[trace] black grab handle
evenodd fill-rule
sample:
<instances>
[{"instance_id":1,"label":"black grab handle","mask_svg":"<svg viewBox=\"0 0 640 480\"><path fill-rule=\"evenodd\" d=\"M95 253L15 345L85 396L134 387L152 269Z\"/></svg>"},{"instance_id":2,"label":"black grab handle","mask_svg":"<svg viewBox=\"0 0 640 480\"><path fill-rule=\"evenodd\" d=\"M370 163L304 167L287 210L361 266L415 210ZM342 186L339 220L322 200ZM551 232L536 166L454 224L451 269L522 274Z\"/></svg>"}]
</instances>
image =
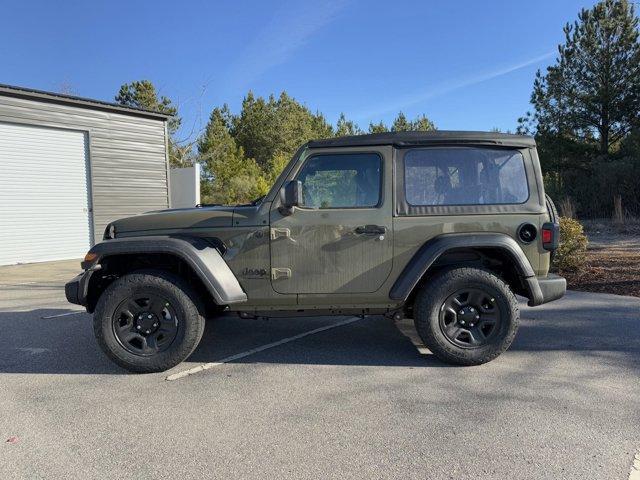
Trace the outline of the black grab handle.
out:
<instances>
[{"instance_id":1,"label":"black grab handle","mask_svg":"<svg viewBox=\"0 0 640 480\"><path fill-rule=\"evenodd\" d=\"M355 233L357 234L374 235L378 235L385 234L387 230L385 226L371 225L365 225L363 226L359 226L355 228Z\"/></svg>"}]
</instances>

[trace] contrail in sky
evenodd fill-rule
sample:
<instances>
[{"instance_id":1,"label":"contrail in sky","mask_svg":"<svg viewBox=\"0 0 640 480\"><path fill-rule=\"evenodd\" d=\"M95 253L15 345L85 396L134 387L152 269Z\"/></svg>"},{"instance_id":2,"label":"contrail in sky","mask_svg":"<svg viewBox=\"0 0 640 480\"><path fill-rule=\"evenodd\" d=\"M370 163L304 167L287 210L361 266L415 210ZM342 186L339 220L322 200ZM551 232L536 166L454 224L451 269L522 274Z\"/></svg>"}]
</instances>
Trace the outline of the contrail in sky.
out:
<instances>
[{"instance_id":1,"label":"contrail in sky","mask_svg":"<svg viewBox=\"0 0 640 480\"><path fill-rule=\"evenodd\" d=\"M361 112L353 117L356 119L369 119L393 111L395 111L424 102L430 99L438 97L456 90L484 82L513 72L538 63L555 55L556 51L551 51L542 55L488 72L455 81L446 82L432 88L400 97L393 100L373 111Z\"/></svg>"},{"instance_id":2,"label":"contrail in sky","mask_svg":"<svg viewBox=\"0 0 640 480\"><path fill-rule=\"evenodd\" d=\"M238 59L231 67L227 76L230 83L234 85L234 89L241 89L250 85L264 73L274 67L286 62L320 30L334 21L348 4L348 0L325 0L312 3L304 3L288 2L275 12L273 16L248 44Z\"/></svg>"}]
</instances>

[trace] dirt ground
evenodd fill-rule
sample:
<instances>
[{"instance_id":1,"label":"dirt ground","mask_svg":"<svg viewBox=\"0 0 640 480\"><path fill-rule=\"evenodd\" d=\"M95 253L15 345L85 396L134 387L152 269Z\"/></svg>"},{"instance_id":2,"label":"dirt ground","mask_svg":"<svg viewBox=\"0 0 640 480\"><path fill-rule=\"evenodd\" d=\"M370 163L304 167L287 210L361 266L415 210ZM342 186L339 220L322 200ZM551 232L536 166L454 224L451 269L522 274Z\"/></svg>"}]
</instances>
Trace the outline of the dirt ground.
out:
<instances>
[{"instance_id":1,"label":"dirt ground","mask_svg":"<svg viewBox=\"0 0 640 480\"><path fill-rule=\"evenodd\" d=\"M589 242L584 269L578 273L562 272L568 282L568 288L575 290L606 293L640 297L640 223L631 223L621 227L615 226L611 221L583 221Z\"/></svg>"}]
</instances>

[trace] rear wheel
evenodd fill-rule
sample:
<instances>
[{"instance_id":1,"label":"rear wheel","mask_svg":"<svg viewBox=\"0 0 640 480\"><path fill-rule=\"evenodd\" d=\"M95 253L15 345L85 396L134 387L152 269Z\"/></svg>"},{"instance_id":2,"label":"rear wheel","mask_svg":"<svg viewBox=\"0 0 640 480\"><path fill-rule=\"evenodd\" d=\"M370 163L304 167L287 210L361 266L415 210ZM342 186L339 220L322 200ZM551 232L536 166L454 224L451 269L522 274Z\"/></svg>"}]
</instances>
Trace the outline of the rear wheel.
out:
<instances>
[{"instance_id":1,"label":"rear wheel","mask_svg":"<svg viewBox=\"0 0 640 480\"><path fill-rule=\"evenodd\" d=\"M485 363L497 357L510 346L517 331L519 320L519 310L517 300L507 284L490 272L474 268L457 268L440 273L426 284L418 294L414 306L414 315L416 328L425 345L440 359L448 363L463 365L477 365Z\"/></svg>"},{"instance_id":2,"label":"rear wheel","mask_svg":"<svg viewBox=\"0 0 640 480\"><path fill-rule=\"evenodd\" d=\"M142 373L163 371L172 368L187 358L196 348L203 334L205 322L196 305L197 298L190 288L180 278L165 272L157 271L145 271L128 274L114 281L99 298L94 315L94 332L100 347L113 362L130 371Z\"/></svg>"}]
</instances>

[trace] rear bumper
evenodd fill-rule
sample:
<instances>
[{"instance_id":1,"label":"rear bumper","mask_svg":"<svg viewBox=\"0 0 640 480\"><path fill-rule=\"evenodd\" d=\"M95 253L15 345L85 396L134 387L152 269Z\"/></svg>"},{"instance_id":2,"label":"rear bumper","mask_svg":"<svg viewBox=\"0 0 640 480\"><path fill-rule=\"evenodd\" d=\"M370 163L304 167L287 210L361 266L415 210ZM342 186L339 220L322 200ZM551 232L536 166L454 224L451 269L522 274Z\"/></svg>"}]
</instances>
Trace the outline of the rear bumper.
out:
<instances>
[{"instance_id":1,"label":"rear bumper","mask_svg":"<svg viewBox=\"0 0 640 480\"><path fill-rule=\"evenodd\" d=\"M78 275L73 279L65 284L65 295L68 302L84 306L87 306L87 295L90 278L94 272L94 269L89 269Z\"/></svg>"},{"instance_id":2,"label":"rear bumper","mask_svg":"<svg viewBox=\"0 0 640 480\"><path fill-rule=\"evenodd\" d=\"M566 292L566 279L557 275L550 274L546 277L539 278L538 281L542 293L543 301L542 303L546 303L560 298L564 296Z\"/></svg>"},{"instance_id":3,"label":"rear bumper","mask_svg":"<svg viewBox=\"0 0 640 480\"><path fill-rule=\"evenodd\" d=\"M542 277L531 277L526 280L528 284L531 295L528 304L530 306L536 306L556 300L564 296L566 292L566 279L560 276L552 274Z\"/></svg>"}]
</instances>

